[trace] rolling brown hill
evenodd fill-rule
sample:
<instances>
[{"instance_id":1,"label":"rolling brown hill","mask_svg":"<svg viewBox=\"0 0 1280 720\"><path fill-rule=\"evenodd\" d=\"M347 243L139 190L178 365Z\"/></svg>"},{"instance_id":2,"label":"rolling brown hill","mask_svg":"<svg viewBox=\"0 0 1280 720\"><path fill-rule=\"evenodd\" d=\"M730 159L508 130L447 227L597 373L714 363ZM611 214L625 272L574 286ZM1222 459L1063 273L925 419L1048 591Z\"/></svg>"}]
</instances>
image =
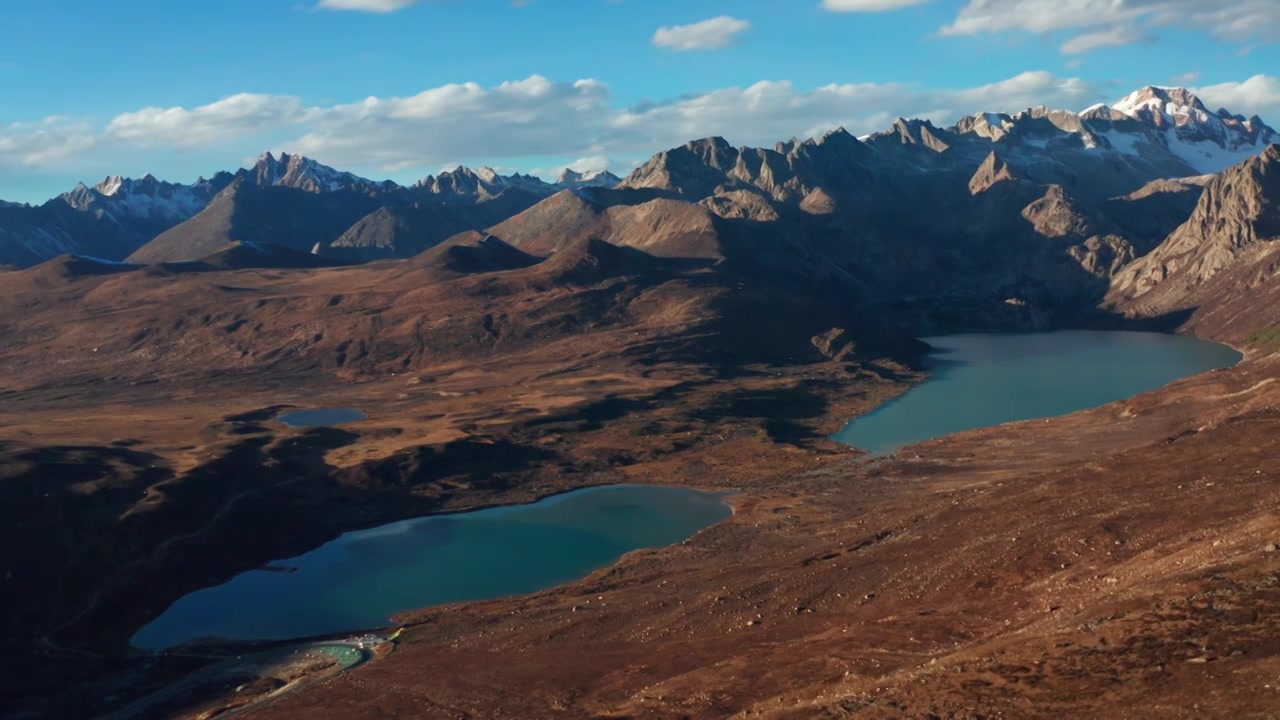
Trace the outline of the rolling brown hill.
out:
<instances>
[{"instance_id":1,"label":"rolling brown hill","mask_svg":"<svg viewBox=\"0 0 1280 720\"><path fill-rule=\"evenodd\" d=\"M589 189L561 192L536 204L529 209L489 228L490 233L530 253L546 256L564 247L590 239L598 239L618 245L634 247L659 256L695 258L717 258L723 255L714 221L714 214L695 204L647 194Z\"/></svg>"},{"instance_id":2,"label":"rolling brown hill","mask_svg":"<svg viewBox=\"0 0 1280 720\"><path fill-rule=\"evenodd\" d=\"M411 267L451 274L465 274L484 273L519 269L539 264L544 258L527 253L489 234L476 231L470 231L458 234L422 253L407 264Z\"/></svg>"}]
</instances>

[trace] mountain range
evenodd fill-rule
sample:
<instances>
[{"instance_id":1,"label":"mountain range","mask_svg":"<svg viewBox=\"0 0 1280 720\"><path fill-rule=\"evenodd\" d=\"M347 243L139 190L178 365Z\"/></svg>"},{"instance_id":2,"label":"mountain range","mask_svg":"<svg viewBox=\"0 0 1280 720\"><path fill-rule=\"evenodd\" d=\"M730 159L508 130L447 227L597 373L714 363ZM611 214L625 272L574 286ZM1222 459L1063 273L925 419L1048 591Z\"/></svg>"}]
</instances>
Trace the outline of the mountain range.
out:
<instances>
[{"instance_id":1,"label":"mountain range","mask_svg":"<svg viewBox=\"0 0 1280 720\"><path fill-rule=\"evenodd\" d=\"M1192 92L1177 88L1144 87L1111 105L1096 105L1078 113L1035 107L1013 115L980 112L943 129L926 120L898 119L888 130L858 138L840 128L819 138L781 142L770 148L736 147L716 136L658 153L626 177L565 171L553 184L525 175L462 167L422 179L410 187L364 179L301 156L264 154L253 167L184 185L110 177L92 188L81 186L38 207L0 204L0 263L25 267L65 253L136 264L195 262L235 245L282 247L286 255L240 252L218 260L275 265L306 254L343 264L415 256L460 234L479 233L537 258L596 239L656 256L715 263L775 283L801 283L856 304L878 304L921 333L978 325L1043 324L1047 318L1108 302L1119 305L1150 287L1154 261L1147 257L1190 218L1220 173L1242 162L1266 162L1280 136L1259 118L1209 110Z\"/></svg>"},{"instance_id":2,"label":"mountain range","mask_svg":"<svg viewBox=\"0 0 1280 720\"><path fill-rule=\"evenodd\" d=\"M262 196L271 207L272 216L283 218L323 205L327 216L298 227L299 243L309 251L316 244L338 239L357 220L379 208L407 208L444 204L459 206L481 203L508 194L504 207L513 207L510 196L527 195L524 207L562 189L615 184L621 180L607 171L580 173L566 169L554 184L526 175L504 176L489 168L474 170L463 167L428 177L408 188L389 181L374 181L334 169L301 155L263 153L252 167L201 178L189 185L161 181L149 175L139 179L108 177L91 187L82 184L38 206L0 201L0 265L26 267L65 253L118 261L125 260L164 233L191 220L204 230L223 221L197 217L207 210L214 215ZM202 235L208 244L197 241L185 253L150 249L133 259L195 260L189 253L215 250L231 241L254 240L233 223L217 236ZM250 224L259 219L237 210L237 219ZM466 211L459 210L461 227L473 226ZM330 228L325 222L347 221L342 227ZM173 247L172 239L165 239L156 248ZM486 220L493 214L481 212L475 217ZM289 244L277 237L265 239Z\"/></svg>"}]
</instances>

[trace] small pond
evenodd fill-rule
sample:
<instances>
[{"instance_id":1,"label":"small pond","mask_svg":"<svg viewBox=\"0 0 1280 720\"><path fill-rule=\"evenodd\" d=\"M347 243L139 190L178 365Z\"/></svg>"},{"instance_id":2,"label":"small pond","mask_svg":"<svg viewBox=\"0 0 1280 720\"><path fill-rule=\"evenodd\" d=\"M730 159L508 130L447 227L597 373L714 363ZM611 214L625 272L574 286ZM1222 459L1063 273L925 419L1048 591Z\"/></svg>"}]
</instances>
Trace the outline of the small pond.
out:
<instances>
[{"instance_id":1,"label":"small pond","mask_svg":"<svg viewBox=\"0 0 1280 720\"><path fill-rule=\"evenodd\" d=\"M280 415L276 420L290 427L328 427L361 421L367 419L365 413L358 409L352 408L321 408L292 412Z\"/></svg>"},{"instance_id":2,"label":"small pond","mask_svg":"<svg viewBox=\"0 0 1280 720\"><path fill-rule=\"evenodd\" d=\"M221 585L190 593L133 636L133 646L146 649L167 648L197 638L245 640L286 639L382 627L394 613L445 603L528 593L575 580L614 562L629 551L676 544L733 514L722 494L659 486L605 486L556 495L533 504L497 507L466 513L425 517L346 534L310 552L243 573Z\"/></svg>"},{"instance_id":3,"label":"small pond","mask_svg":"<svg viewBox=\"0 0 1280 720\"><path fill-rule=\"evenodd\" d=\"M1060 415L1120 400L1201 372L1235 365L1243 356L1228 346L1189 337L1147 332L1061 331L1030 334L970 334L925 338L935 349L929 360L930 379L870 413L854 419L833 439L880 455L906 445L955 432L1020 420Z\"/></svg>"}]
</instances>

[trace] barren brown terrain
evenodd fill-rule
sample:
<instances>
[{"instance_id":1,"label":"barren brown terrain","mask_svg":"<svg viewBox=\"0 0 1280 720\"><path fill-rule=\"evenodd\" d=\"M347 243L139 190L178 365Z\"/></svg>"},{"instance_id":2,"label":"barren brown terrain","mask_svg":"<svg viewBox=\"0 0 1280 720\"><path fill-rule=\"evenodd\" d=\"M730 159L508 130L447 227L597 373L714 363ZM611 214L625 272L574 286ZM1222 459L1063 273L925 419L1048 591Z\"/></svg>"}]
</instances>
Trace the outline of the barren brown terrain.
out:
<instances>
[{"instance_id":1,"label":"barren brown terrain","mask_svg":"<svg viewBox=\"0 0 1280 720\"><path fill-rule=\"evenodd\" d=\"M684 274L656 284L593 275L591 284L531 291L534 316L555 301L575 307L603 287L636 294L631 315L504 352L472 350L466 363L421 356L404 368L388 369L373 334L356 362L338 360L351 346L298 332L302 317L348 303L352 311L327 315L326 331L359 342L364 322L380 327L379 341L395 343L396 278L437 270L389 266L313 271L239 271L173 276L151 270L67 277L56 264L21 274L39 293L8 281L8 307L39 297L6 319L4 442L6 573L36 592L6 596L6 641L25 669L6 678L6 693L31 716L93 716L182 676L200 660L140 657L126 651L127 636L180 595L356 528L429 512L521 501L572 487L613 482L654 482L737 490L734 517L677 547L637 553L581 582L527 597L426 610L405 618L409 629L388 657L253 709L254 717L573 717L1056 716L1268 716L1277 676L1275 554L1265 551L1280 535L1275 513L1280 387L1274 355L1085 413L961 434L868 460L824 438L842 422L908 387L910 351L832 361L814 348L795 361L697 362L686 345L716 312L690 294L687 315L643 315L645 293L683 293ZM457 327L458 344L489 342L473 283L492 294L494 281L458 274L406 292L437 293L439 327ZM280 408L361 406L371 419L337 429L290 430L270 421ZM220 307L215 317L168 334L159 321L195 305ZM497 275L522 293L550 270L536 267ZM86 310L74 319L60 309L58 293L71 293ZM217 698L197 697L190 707L218 707Z\"/></svg>"},{"instance_id":2,"label":"barren brown terrain","mask_svg":"<svg viewBox=\"0 0 1280 720\"><path fill-rule=\"evenodd\" d=\"M1277 706L1277 602L1277 446L1280 393L1273 360L1183 381L1166 390L1067 417L976 431L926 444L883 462L812 452L802 471L753 456L750 463L777 473L753 484L717 462L689 471L660 471L665 480L742 488L734 518L673 549L637 554L581 583L525 598L424 611L409 617L410 630L392 658L261 711L261 717L331 716L548 717L1271 717Z\"/></svg>"},{"instance_id":3,"label":"barren brown terrain","mask_svg":"<svg viewBox=\"0 0 1280 720\"><path fill-rule=\"evenodd\" d=\"M634 481L733 490L734 517L675 547L637 552L579 582L527 596L427 609L402 617L408 631L374 662L248 706L279 687L271 680L205 688L153 708L153 717L213 717L234 704L244 716L272 718L789 717L1271 717L1280 711L1280 591L1277 579L1280 407L1274 244L1269 235L1186 268L1162 245L1144 260L1187 291L1116 297L1110 324L1163 322L1241 346L1246 362L1091 411L961 433L873 459L826 439L845 422L919 382L923 345L906 337L932 301L917 298L906 315L855 304L811 274L802 282L704 256L660 257L584 234L543 259L481 232L457 237L413 259L351 267L235 269L243 253L224 253L221 262L126 267L67 257L3 276L0 286L0 574L1 652L19 668L0 677L0 704L11 717L102 717L225 656L260 647L214 646L165 655L130 650L128 637L184 594L317 546L343 532L425 514L526 501L577 487ZM359 407L369 419L335 428L288 429L273 419L286 408ZM984 311L939 295L942 312L977 318ZM1193 218L1202 217L1221 190L1211 185ZM1018 313L1022 305L994 298L1001 312ZM673 237L694 242L678 222Z\"/></svg>"}]
</instances>

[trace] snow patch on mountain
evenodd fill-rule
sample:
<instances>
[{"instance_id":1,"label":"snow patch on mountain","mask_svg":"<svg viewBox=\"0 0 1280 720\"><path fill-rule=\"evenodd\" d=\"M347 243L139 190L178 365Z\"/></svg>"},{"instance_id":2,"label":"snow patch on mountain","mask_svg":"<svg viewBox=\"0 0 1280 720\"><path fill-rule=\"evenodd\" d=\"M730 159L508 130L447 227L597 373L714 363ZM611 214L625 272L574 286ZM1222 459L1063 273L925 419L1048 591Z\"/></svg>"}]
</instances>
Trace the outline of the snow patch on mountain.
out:
<instances>
[{"instance_id":1,"label":"snow patch on mountain","mask_svg":"<svg viewBox=\"0 0 1280 720\"><path fill-rule=\"evenodd\" d=\"M1140 154L1137 145L1143 140L1142 136L1132 133L1123 132L1112 129L1099 134L1106 139L1112 150L1124 154L1136 156Z\"/></svg>"},{"instance_id":2,"label":"snow patch on mountain","mask_svg":"<svg viewBox=\"0 0 1280 720\"><path fill-rule=\"evenodd\" d=\"M213 194L212 189L197 183L190 186L159 181L149 173L140 179L125 178L118 176L108 177L91 189L80 185L73 192L64 196L69 205L85 211L98 206L107 214L122 222L127 217L169 220L176 223L191 217L205 207Z\"/></svg>"},{"instance_id":3,"label":"snow patch on mountain","mask_svg":"<svg viewBox=\"0 0 1280 720\"><path fill-rule=\"evenodd\" d=\"M1149 145L1162 147L1198 174L1217 173L1263 151L1268 145L1280 140L1280 136L1257 117L1247 119L1224 110L1212 113L1195 94L1184 88L1148 86L1134 92L1110 106L1094 106L1081 112L1081 116L1094 115L1101 108L1107 108L1114 114L1137 121L1135 129L1105 131L1113 147L1133 150L1145 139Z\"/></svg>"},{"instance_id":4,"label":"snow patch on mountain","mask_svg":"<svg viewBox=\"0 0 1280 720\"><path fill-rule=\"evenodd\" d=\"M1261 146L1245 145L1233 148L1225 148L1211 142L1190 143L1171 138L1168 143L1169 150L1201 174L1215 174L1240 163L1258 154L1265 148L1265 144Z\"/></svg>"}]
</instances>

